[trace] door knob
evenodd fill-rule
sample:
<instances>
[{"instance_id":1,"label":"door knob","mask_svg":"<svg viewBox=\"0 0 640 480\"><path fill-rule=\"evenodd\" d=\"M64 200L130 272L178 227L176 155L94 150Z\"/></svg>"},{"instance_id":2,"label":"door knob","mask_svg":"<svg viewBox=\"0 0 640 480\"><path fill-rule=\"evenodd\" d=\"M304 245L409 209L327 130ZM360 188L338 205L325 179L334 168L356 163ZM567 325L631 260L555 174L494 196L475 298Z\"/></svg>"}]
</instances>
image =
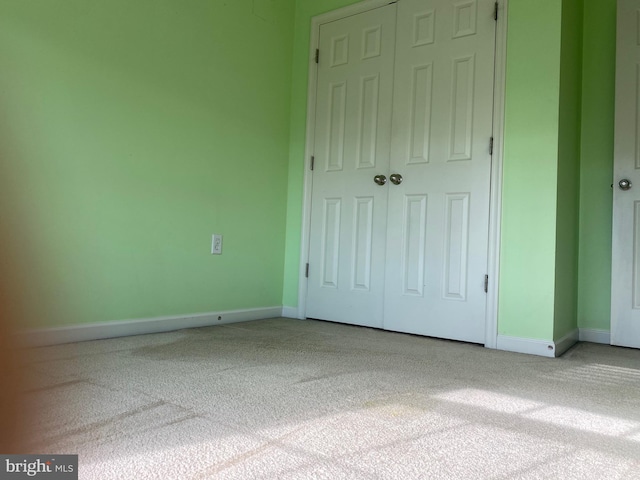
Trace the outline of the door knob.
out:
<instances>
[{"instance_id":1,"label":"door knob","mask_svg":"<svg viewBox=\"0 0 640 480\"><path fill-rule=\"evenodd\" d=\"M401 174L393 173L395 174L390 175L390 180L394 185L398 185L403 182L403 178Z\"/></svg>"},{"instance_id":2,"label":"door knob","mask_svg":"<svg viewBox=\"0 0 640 480\"><path fill-rule=\"evenodd\" d=\"M386 184L387 180L386 176L384 175L377 175L375 176L374 177L374 181L377 185L381 186Z\"/></svg>"},{"instance_id":3,"label":"door knob","mask_svg":"<svg viewBox=\"0 0 640 480\"><path fill-rule=\"evenodd\" d=\"M630 189L632 187L632 183L627 179L623 179L619 181L619 185L620 189L625 190L625 191Z\"/></svg>"}]
</instances>

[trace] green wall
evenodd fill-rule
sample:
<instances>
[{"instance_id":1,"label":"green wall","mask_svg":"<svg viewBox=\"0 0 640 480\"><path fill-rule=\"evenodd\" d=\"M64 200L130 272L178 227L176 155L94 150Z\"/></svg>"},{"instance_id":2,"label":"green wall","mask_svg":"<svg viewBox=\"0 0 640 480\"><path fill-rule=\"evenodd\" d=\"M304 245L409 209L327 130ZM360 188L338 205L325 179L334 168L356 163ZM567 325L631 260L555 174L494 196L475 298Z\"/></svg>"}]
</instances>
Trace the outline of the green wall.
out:
<instances>
[{"instance_id":1,"label":"green wall","mask_svg":"<svg viewBox=\"0 0 640 480\"><path fill-rule=\"evenodd\" d=\"M556 237L556 259L554 325L554 339L558 340L577 328L578 258L580 150L581 120L582 54L582 46L583 0L563 0L562 15L559 128Z\"/></svg>"},{"instance_id":2,"label":"green wall","mask_svg":"<svg viewBox=\"0 0 640 480\"><path fill-rule=\"evenodd\" d=\"M284 256L294 4L287 0L115 0L92 2L84 0L0 0L0 89L1 183L13 186L3 217L3 228L11 229L23 242L16 255L23 259L23 276L30 279L27 301L42 303L41 313L29 326L45 326L281 305ZM211 233L224 234L223 256L210 256Z\"/></svg>"},{"instance_id":3,"label":"green wall","mask_svg":"<svg viewBox=\"0 0 640 480\"><path fill-rule=\"evenodd\" d=\"M561 3L556 0L540 0L533 2L522 0L511 0L509 4L503 176L502 223L498 334L526 338L552 339L554 326L556 222L557 195L561 20Z\"/></svg>"},{"instance_id":4,"label":"green wall","mask_svg":"<svg viewBox=\"0 0 640 480\"><path fill-rule=\"evenodd\" d=\"M28 303L43 306L33 325L53 325L279 305L297 306L303 187L309 29L312 16L351 4L356 0L185 0L151 0L91 2L84 0L0 0L0 137L1 227L20 243L11 258L22 265L20 279ZM609 329L615 18L615 0L509 0L503 214L499 334L542 339L557 338L575 326L576 314L579 327ZM209 255L211 233L224 233L224 255ZM576 304L576 192L579 187L579 277ZM575 85L580 72L579 39L583 27L582 86ZM581 128L580 146L576 141L576 129ZM575 171L580 153L579 183ZM558 180L571 179L567 189ZM579 22L584 1L583 26Z\"/></svg>"},{"instance_id":5,"label":"green wall","mask_svg":"<svg viewBox=\"0 0 640 480\"><path fill-rule=\"evenodd\" d=\"M581 160L580 177L580 234L578 316L580 328L610 330L611 274L611 259L612 183L614 123L616 0L584 0L584 15Z\"/></svg>"}]
</instances>

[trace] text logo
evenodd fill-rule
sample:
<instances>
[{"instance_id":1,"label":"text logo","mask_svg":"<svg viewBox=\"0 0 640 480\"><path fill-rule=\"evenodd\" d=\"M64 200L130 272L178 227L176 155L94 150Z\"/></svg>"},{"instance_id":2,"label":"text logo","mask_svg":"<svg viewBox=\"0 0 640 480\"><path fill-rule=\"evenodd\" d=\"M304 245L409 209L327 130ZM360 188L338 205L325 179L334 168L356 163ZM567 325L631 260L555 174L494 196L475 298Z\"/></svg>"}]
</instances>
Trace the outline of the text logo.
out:
<instances>
[{"instance_id":1,"label":"text logo","mask_svg":"<svg viewBox=\"0 0 640 480\"><path fill-rule=\"evenodd\" d=\"M0 455L0 480L25 479L68 480L78 480L78 455Z\"/></svg>"}]
</instances>

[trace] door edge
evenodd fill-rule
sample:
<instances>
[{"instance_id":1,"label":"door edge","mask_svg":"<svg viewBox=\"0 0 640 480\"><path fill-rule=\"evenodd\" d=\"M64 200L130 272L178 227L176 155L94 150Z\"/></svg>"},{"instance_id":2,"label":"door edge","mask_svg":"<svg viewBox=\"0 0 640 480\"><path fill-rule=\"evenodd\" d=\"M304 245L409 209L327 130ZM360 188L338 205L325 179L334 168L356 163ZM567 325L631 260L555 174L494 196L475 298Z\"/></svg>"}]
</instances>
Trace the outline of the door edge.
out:
<instances>
[{"instance_id":1,"label":"door edge","mask_svg":"<svg viewBox=\"0 0 640 480\"><path fill-rule=\"evenodd\" d=\"M494 101L493 135L494 139L491 173L489 220L488 255L487 264L488 286L485 320L485 348L498 349L498 326L500 274L501 230L504 143L505 103L506 81L507 35L508 0L500 0L497 4L496 42L495 46Z\"/></svg>"}]
</instances>

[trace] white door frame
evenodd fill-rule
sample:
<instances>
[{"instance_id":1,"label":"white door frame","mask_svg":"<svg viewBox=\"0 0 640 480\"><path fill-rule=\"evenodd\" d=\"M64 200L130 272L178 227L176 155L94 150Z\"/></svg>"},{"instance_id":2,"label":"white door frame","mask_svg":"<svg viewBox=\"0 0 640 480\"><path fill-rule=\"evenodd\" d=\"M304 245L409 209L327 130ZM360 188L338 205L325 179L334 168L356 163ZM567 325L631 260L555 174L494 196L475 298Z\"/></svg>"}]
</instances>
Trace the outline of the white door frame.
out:
<instances>
[{"instance_id":1,"label":"white door frame","mask_svg":"<svg viewBox=\"0 0 640 480\"><path fill-rule=\"evenodd\" d=\"M504 111L507 29L507 16L508 0L499 0L498 20L496 27L496 54L495 61L493 130L494 140L491 173L491 182L487 273L489 277L485 321L486 328L485 348L497 348L498 318L499 271L500 254L502 179L504 125ZM318 44L320 25L389 4L389 0L365 0L312 18L308 63L308 87L304 165L303 210L299 272L298 295L298 318L302 319L306 317L307 280L305 272L309 256L311 213L312 176L310 168L310 160L314 143L316 91L317 83L317 65L315 61L315 52Z\"/></svg>"}]
</instances>

